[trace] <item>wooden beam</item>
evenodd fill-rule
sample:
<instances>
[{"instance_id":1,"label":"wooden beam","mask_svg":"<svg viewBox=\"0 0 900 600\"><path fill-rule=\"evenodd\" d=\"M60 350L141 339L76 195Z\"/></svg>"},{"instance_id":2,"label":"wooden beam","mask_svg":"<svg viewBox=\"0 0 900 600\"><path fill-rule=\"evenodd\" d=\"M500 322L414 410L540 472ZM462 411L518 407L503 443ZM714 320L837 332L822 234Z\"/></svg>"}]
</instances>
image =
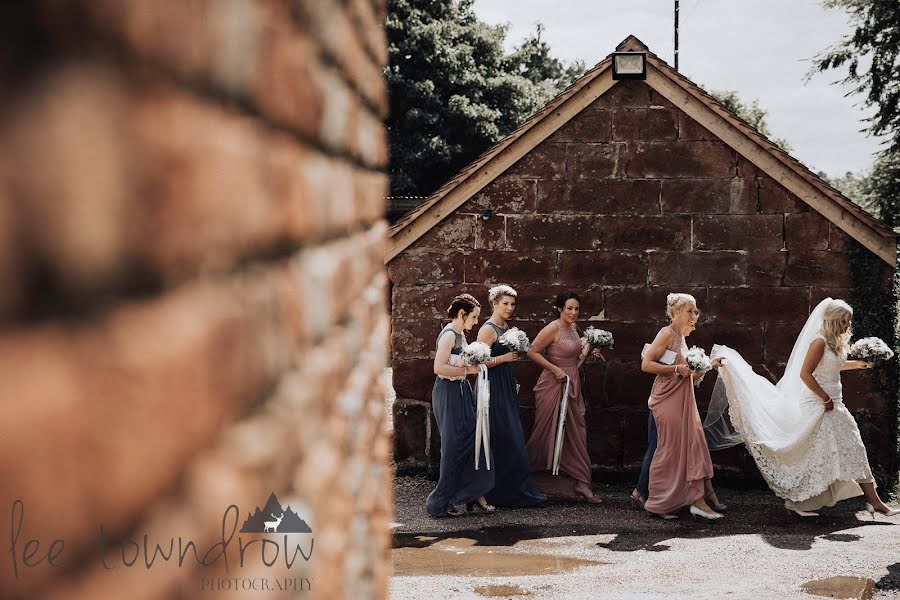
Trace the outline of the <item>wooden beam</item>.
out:
<instances>
[{"instance_id":1,"label":"wooden beam","mask_svg":"<svg viewBox=\"0 0 900 600\"><path fill-rule=\"evenodd\" d=\"M647 83L660 94L760 169L894 268L897 258L897 249L895 240L884 236L854 214L841 206L765 148L729 123L703 102L659 70L649 60Z\"/></svg>"},{"instance_id":2,"label":"wooden beam","mask_svg":"<svg viewBox=\"0 0 900 600\"><path fill-rule=\"evenodd\" d=\"M531 128L489 160L480 168L467 177L436 203L387 240L385 259L386 264L453 212L516 162L607 91L616 83L611 76L611 69L607 68L555 109L535 123Z\"/></svg>"}]
</instances>

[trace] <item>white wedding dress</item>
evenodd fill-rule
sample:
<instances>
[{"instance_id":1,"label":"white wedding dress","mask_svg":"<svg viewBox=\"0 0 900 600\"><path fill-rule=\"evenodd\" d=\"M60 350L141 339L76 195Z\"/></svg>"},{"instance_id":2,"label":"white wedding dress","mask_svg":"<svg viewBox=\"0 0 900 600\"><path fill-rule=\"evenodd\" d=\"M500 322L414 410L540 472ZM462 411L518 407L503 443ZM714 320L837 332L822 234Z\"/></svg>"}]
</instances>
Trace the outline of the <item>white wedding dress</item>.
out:
<instances>
[{"instance_id":1,"label":"white wedding dress","mask_svg":"<svg viewBox=\"0 0 900 600\"><path fill-rule=\"evenodd\" d=\"M743 441L769 486L791 508L803 511L812 511L850 497L863 495L859 482L874 482L860 433L853 417L843 403L840 370L846 359L846 351L839 356L826 346L823 357L812 376L834 401L834 410L825 412L823 401L800 380L800 369L812 341L821 336L822 316L831 298L817 305L795 344L783 378L776 384L755 373L738 352L725 346L713 346L712 357L721 356L724 360L705 425L711 449L720 449ZM733 429L728 426L728 416Z\"/></svg>"}]
</instances>

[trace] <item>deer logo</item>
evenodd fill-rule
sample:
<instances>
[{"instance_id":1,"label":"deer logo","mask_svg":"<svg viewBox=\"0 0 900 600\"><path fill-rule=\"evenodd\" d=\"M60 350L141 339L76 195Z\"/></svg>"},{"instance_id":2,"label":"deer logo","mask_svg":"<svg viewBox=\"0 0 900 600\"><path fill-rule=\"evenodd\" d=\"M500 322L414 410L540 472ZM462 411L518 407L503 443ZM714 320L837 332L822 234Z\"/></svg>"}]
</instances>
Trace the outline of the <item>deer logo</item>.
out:
<instances>
[{"instance_id":1,"label":"deer logo","mask_svg":"<svg viewBox=\"0 0 900 600\"><path fill-rule=\"evenodd\" d=\"M281 513L281 515L276 517L273 513L271 516L277 520L273 521L265 521L264 524L265 527L264 532L269 532L270 528L273 532L277 533L277 529L284 517L284 513Z\"/></svg>"}]
</instances>

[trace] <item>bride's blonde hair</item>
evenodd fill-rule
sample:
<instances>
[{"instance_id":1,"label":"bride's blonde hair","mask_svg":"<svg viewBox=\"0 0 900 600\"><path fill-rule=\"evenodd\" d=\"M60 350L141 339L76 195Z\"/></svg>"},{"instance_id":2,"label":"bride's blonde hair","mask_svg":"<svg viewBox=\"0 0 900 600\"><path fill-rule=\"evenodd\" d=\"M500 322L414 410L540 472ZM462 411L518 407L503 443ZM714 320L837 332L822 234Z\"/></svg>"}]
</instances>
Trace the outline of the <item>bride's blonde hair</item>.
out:
<instances>
[{"instance_id":1,"label":"bride's blonde hair","mask_svg":"<svg viewBox=\"0 0 900 600\"><path fill-rule=\"evenodd\" d=\"M853 313L852 307L843 300L833 300L826 308L823 315L822 334L824 335L827 347L831 349L835 354L840 355L843 351L849 347L849 341L851 337L851 332L848 326L851 321Z\"/></svg>"}]
</instances>

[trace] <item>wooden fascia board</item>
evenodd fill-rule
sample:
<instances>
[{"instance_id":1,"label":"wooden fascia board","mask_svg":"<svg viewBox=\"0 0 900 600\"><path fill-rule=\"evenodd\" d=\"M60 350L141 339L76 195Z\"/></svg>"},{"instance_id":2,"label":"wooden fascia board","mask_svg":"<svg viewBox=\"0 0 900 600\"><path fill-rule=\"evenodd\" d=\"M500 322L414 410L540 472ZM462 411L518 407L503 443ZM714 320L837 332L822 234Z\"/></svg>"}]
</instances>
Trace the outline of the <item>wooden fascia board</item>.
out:
<instances>
[{"instance_id":1,"label":"wooden fascia board","mask_svg":"<svg viewBox=\"0 0 900 600\"><path fill-rule=\"evenodd\" d=\"M756 166L891 266L896 267L897 249L895 241L882 235L856 216L839 205L767 150L730 124L687 90L661 72L650 63L648 67L647 83L660 94Z\"/></svg>"},{"instance_id":2,"label":"wooden fascia board","mask_svg":"<svg viewBox=\"0 0 900 600\"><path fill-rule=\"evenodd\" d=\"M555 109L544 117L480 168L467 177L437 202L388 239L385 257L385 265L458 208L492 181L607 91L616 83L611 76L611 69L606 69Z\"/></svg>"}]
</instances>

